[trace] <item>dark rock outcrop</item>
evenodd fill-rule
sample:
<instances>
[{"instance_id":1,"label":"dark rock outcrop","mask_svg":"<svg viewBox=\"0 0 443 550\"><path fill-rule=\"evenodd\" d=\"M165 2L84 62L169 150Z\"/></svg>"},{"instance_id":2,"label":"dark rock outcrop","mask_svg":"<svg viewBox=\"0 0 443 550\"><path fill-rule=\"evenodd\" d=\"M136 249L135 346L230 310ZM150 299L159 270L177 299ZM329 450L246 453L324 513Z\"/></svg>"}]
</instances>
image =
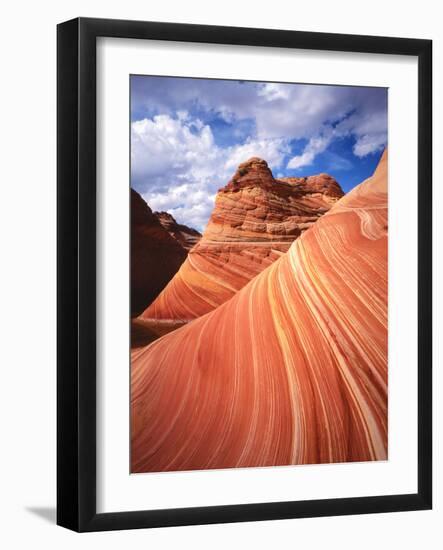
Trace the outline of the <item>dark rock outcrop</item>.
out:
<instances>
[{"instance_id":1,"label":"dark rock outcrop","mask_svg":"<svg viewBox=\"0 0 443 550\"><path fill-rule=\"evenodd\" d=\"M196 230L185 225L177 223L173 216L167 212L155 212L154 214L162 225L174 239L175 239L188 251L201 239L202 235Z\"/></svg>"},{"instance_id":2,"label":"dark rock outcrop","mask_svg":"<svg viewBox=\"0 0 443 550\"><path fill-rule=\"evenodd\" d=\"M192 241L198 240L200 234L194 230L176 223L172 216L165 213L153 213L151 209L137 192L131 188L131 315L135 316L139 314L153 301L172 278L185 260ZM165 222L167 215L171 218Z\"/></svg>"}]
</instances>

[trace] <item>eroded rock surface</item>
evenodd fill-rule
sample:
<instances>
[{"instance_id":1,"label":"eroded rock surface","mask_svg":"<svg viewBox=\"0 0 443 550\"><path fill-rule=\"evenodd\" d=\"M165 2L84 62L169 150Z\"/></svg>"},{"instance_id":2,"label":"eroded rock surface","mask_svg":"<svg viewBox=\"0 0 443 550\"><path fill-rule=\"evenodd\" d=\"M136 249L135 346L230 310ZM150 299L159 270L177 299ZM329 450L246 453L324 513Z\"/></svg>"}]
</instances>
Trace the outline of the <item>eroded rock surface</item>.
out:
<instances>
[{"instance_id":1,"label":"eroded rock surface","mask_svg":"<svg viewBox=\"0 0 443 550\"><path fill-rule=\"evenodd\" d=\"M212 214L202 238L190 251L179 271L151 306L141 315L141 319L191 320L212 310L229 299L249 281L288 250L292 242L296 239L330 209L344 193L334 178L326 174L303 178L275 179L265 160L254 157L240 165L229 183L218 192Z\"/></svg>"},{"instance_id":2,"label":"eroded rock surface","mask_svg":"<svg viewBox=\"0 0 443 550\"><path fill-rule=\"evenodd\" d=\"M131 374L132 472L141 472L381 460L387 459L387 334L388 259L387 156L385 152L374 175L340 200L290 246L289 250L221 306L133 354Z\"/></svg>"}]
</instances>

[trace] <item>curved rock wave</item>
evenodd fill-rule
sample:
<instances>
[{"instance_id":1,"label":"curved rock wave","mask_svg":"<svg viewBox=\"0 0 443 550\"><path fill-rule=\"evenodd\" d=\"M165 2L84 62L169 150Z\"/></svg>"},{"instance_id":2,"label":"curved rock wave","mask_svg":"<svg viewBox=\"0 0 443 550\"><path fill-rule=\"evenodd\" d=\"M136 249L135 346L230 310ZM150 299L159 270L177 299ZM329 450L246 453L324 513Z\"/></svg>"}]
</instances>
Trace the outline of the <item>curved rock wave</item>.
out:
<instances>
[{"instance_id":1,"label":"curved rock wave","mask_svg":"<svg viewBox=\"0 0 443 550\"><path fill-rule=\"evenodd\" d=\"M385 152L374 176L339 201L328 213L291 245L290 250L251 281L231 299L216 309L137 352L132 364L132 472L143 472L383 460L387 458L387 156Z\"/></svg>"}]
</instances>

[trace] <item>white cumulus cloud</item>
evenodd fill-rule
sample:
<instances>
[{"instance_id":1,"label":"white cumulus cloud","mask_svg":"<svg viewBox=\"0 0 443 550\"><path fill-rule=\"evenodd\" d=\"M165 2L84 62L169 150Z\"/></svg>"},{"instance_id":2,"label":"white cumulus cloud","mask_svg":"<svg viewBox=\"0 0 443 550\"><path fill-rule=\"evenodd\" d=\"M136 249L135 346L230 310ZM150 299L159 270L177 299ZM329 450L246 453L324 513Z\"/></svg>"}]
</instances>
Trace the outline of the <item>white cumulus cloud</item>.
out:
<instances>
[{"instance_id":1,"label":"white cumulus cloud","mask_svg":"<svg viewBox=\"0 0 443 550\"><path fill-rule=\"evenodd\" d=\"M317 136L310 139L303 152L301 155L297 155L290 159L287 165L287 168L292 169L298 169L302 167L311 165L317 155L325 151L331 141L332 137L332 133L328 135Z\"/></svg>"}]
</instances>

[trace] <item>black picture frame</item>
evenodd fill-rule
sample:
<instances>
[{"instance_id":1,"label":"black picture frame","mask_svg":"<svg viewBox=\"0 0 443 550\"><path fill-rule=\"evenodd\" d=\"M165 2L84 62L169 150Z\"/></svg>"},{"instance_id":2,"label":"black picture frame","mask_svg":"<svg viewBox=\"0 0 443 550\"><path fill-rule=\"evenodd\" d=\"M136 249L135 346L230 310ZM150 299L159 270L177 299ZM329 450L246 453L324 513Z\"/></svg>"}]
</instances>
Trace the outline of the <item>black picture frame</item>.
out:
<instances>
[{"instance_id":1,"label":"black picture frame","mask_svg":"<svg viewBox=\"0 0 443 550\"><path fill-rule=\"evenodd\" d=\"M432 44L430 40L336 34L151 22L80 18L59 24L57 31L57 140L58 221L57 262L57 348L57 524L79 532L308 517L431 509L432 505L432 237ZM417 493L366 497L234 505L108 513L96 513L96 189L96 41L97 37L109 37L287 48L416 56L418 60L418 255L418 488Z\"/></svg>"}]
</instances>

